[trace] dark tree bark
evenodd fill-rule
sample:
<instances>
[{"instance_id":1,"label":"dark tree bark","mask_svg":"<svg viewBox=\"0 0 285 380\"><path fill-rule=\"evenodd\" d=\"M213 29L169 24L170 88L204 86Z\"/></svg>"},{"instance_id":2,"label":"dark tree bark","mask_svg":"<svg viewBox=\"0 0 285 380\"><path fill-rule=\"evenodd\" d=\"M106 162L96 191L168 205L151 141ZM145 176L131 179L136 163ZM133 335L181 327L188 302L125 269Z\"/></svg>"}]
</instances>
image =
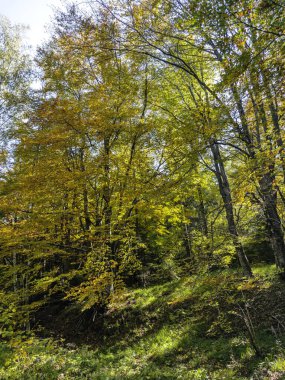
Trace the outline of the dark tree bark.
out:
<instances>
[{"instance_id":1,"label":"dark tree bark","mask_svg":"<svg viewBox=\"0 0 285 380\"><path fill-rule=\"evenodd\" d=\"M220 193L222 197L226 213L228 228L230 234L241 266L244 274L247 277L253 277L252 271L250 265L239 238L234 216L233 206L230 187L225 170L223 162L218 145L214 138L210 138L210 146L214 161L215 168L215 172L216 176L219 186Z\"/></svg>"},{"instance_id":2,"label":"dark tree bark","mask_svg":"<svg viewBox=\"0 0 285 380\"><path fill-rule=\"evenodd\" d=\"M198 185L198 192L199 204L199 208L198 213L199 211L199 217L200 221L201 229L205 236L209 235L208 234L208 230L207 217L204 202L202 190L200 185Z\"/></svg>"},{"instance_id":3,"label":"dark tree bark","mask_svg":"<svg viewBox=\"0 0 285 380\"><path fill-rule=\"evenodd\" d=\"M273 185L275 177L274 170L275 162L270 162L270 158L268 163L263 164L262 173L259 181L259 186L258 190L263 202L263 209L265 217L267 220L267 224L270 228L269 232L273 249L275 254L276 266L285 272L285 252L284 235L281 220L277 208L277 192ZM251 159L255 159L255 152L253 148L252 138L250 137L248 124L246 118L242 100L235 87L233 85L232 89L234 97L241 121L242 125L243 140L245 143ZM261 112L260 118L262 122L264 132L269 143L270 149L272 149L272 135L268 136L267 120L263 105L261 104L260 112ZM276 144L281 148L279 144L284 143L278 139ZM274 123L274 119L272 115L273 124ZM275 130L278 126L274 126Z\"/></svg>"},{"instance_id":4,"label":"dark tree bark","mask_svg":"<svg viewBox=\"0 0 285 380\"><path fill-rule=\"evenodd\" d=\"M285 270L285 254L284 234L282 229L282 225L277 209L277 191L273 191L273 181L274 177L270 173L266 173L259 181L261 196L263 200L264 209L264 213L267 218L268 225L270 229L271 242L274 252L276 264L284 273Z\"/></svg>"}]
</instances>

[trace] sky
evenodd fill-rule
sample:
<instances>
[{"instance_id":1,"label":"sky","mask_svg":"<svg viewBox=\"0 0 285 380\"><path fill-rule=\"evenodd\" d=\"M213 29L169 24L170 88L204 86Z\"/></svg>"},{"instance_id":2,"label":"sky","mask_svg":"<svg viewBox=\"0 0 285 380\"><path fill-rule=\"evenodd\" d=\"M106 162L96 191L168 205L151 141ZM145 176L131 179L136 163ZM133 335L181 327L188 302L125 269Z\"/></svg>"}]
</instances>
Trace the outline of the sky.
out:
<instances>
[{"instance_id":1,"label":"sky","mask_svg":"<svg viewBox=\"0 0 285 380\"><path fill-rule=\"evenodd\" d=\"M30 26L30 29L26 31L26 42L34 48L48 37L48 33L45 27L51 19L53 14L53 7L59 7L63 4L61 0L0 0L0 14L6 16L13 24L18 23Z\"/></svg>"}]
</instances>

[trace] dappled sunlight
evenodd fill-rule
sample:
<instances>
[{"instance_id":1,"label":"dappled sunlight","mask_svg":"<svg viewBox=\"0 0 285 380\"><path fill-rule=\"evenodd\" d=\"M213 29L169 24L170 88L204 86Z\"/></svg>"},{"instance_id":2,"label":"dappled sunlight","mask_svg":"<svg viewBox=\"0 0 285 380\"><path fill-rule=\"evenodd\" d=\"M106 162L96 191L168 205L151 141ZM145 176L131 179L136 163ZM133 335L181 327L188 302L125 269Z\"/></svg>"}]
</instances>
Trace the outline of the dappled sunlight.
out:
<instances>
[{"instance_id":1,"label":"dappled sunlight","mask_svg":"<svg viewBox=\"0 0 285 380\"><path fill-rule=\"evenodd\" d=\"M4 0L2 10L11 20L0 14L0 380L282 380L285 376L285 88L284 84L285 62L284 28L285 8L281 0L60 0ZM27 46L27 33L42 44L36 49ZM44 35L42 22L49 14L51 21ZM31 23L31 30L16 24L17 20ZM59 3L59 8L44 12L44 7Z\"/></svg>"}]
</instances>

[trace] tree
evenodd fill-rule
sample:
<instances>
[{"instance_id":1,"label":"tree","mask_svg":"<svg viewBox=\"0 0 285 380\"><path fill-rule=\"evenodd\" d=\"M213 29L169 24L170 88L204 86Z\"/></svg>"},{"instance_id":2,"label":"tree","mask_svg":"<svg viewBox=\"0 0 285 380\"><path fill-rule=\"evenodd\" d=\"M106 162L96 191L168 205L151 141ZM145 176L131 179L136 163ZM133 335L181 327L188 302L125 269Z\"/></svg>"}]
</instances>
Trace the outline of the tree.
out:
<instances>
[{"instance_id":1,"label":"tree","mask_svg":"<svg viewBox=\"0 0 285 380\"><path fill-rule=\"evenodd\" d=\"M10 323L13 318L17 319L14 312L14 304L26 297L21 294L15 294L18 289L17 283L21 280L17 276L18 267L20 266L18 252L13 249L12 239L15 233L14 224L17 218L11 205L11 200L6 199L7 193L7 189L10 185L9 173L13 163L13 159L14 145L16 141L16 132L20 122L22 121L28 108L28 102L29 88L31 81L31 69L30 60L23 47L22 38L23 27L17 25L13 26L5 17L1 16L0 21L0 134L1 138L0 149L0 163L1 221L1 241L0 268L3 290L7 286L14 291L5 298L1 299L1 308L7 309L8 304L7 319L3 334L11 334L5 328L11 327ZM6 249L8 244L9 249Z\"/></svg>"},{"instance_id":2,"label":"tree","mask_svg":"<svg viewBox=\"0 0 285 380\"><path fill-rule=\"evenodd\" d=\"M122 42L124 49L148 56L165 65L175 67L197 83L211 98L211 107L221 107L228 124L232 129L239 144L229 143L246 156L250 161L256 177L257 192L261 198L265 217L269 226L272 243L276 257L276 265L284 272L284 238L276 201L276 191L273 184L275 180L275 163L282 151L282 138L278 124L277 106L273 104L273 99L268 81L259 68L261 59L265 56L272 44L276 43L276 34L262 30L268 15L264 16L262 2L243 1L238 3L230 1L221 2L171 1L166 3L143 1L139 4L127 3L123 15L118 8L114 9L105 2L104 6L109 12L119 19L128 31L128 38ZM260 120L265 120L273 127L266 127L264 134L265 145L261 146L256 145L254 135L257 128L251 129L251 123L247 109L249 96L247 78L254 78L250 73L255 72L260 72L255 81L250 86L261 86L268 101L261 108L257 109ZM216 77L213 81L203 78L196 62L198 57L206 62L210 62L216 69ZM282 17L283 7L278 7L277 26ZM246 22L239 20L240 15L249 15ZM260 157L264 157L261 172L259 172ZM270 117L269 121L265 116L268 110ZM274 160L270 162L268 156L274 156ZM268 145L268 141L274 141L273 146ZM238 17L238 23L232 22ZM264 154L265 149L269 154ZM274 150L274 144L278 149Z\"/></svg>"}]
</instances>

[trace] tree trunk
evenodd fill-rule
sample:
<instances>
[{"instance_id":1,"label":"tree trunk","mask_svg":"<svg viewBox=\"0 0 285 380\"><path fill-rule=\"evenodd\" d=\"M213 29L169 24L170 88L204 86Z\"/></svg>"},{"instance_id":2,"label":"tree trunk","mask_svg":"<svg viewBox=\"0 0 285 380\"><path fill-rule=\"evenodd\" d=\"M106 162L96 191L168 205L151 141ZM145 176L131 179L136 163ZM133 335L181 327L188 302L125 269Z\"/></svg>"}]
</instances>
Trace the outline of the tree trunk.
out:
<instances>
[{"instance_id":1,"label":"tree trunk","mask_svg":"<svg viewBox=\"0 0 285 380\"><path fill-rule=\"evenodd\" d=\"M198 189L199 207L198 211L199 215L200 224L201 230L204 234L206 237L208 234L208 230L207 217L204 202L202 190L200 185L198 185Z\"/></svg>"},{"instance_id":2,"label":"tree trunk","mask_svg":"<svg viewBox=\"0 0 285 380\"><path fill-rule=\"evenodd\" d=\"M285 252L284 235L280 218L277 209L277 205L276 203L277 199L277 195L273 188L273 178L269 173L264 174L259 182L264 208L264 213L267 219L268 224L270 228L271 242L274 252L276 264L278 268L285 272Z\"/></svg>"},{"instance_id":3,"label":"tree trunk","mask_svg":"<svg viewBox=\"0 0 285 380\"><path fill-rule=\"evenodd\" d=\"M274 174L274 162L268 163L264 162L262 171L264 172L259 180L259 192L263 201L264 214L270 229L271 243L274 251L276 264L278 268L285 272L285 251L284 236L280 219L277 208L277 196L276 192L273 188ZM241 98L234 86L232 88L237 107L243 126L242 131L249 131ZM270 149L272 149L272 142L271 136L267 136L268 133L266 116L264 110L262 102L261 105L261 116L264 132L269 143ZM255 153L253 149L253 145L250 139L248 132L243 136L250 156L253 160L255 157Z\"/></svg>"},{"instance_id":4,"label":"tree trunk","mask_svg":"<svg viewBox=\"0 0 285 380\"><path fill-rule=\"evenodd\" d=\"M220 153L219 147L214 138L210 139L210 146L214 161L216 177L218 181L220 193L221 194L226 212L226 215L229 233L231 234L232 240L241 266L244 274L247 277L251 277L253 276L250 265L239 238L234 217L233 207L230 187L224 167L222 159Z\"/></svg>"}]
</instances>

